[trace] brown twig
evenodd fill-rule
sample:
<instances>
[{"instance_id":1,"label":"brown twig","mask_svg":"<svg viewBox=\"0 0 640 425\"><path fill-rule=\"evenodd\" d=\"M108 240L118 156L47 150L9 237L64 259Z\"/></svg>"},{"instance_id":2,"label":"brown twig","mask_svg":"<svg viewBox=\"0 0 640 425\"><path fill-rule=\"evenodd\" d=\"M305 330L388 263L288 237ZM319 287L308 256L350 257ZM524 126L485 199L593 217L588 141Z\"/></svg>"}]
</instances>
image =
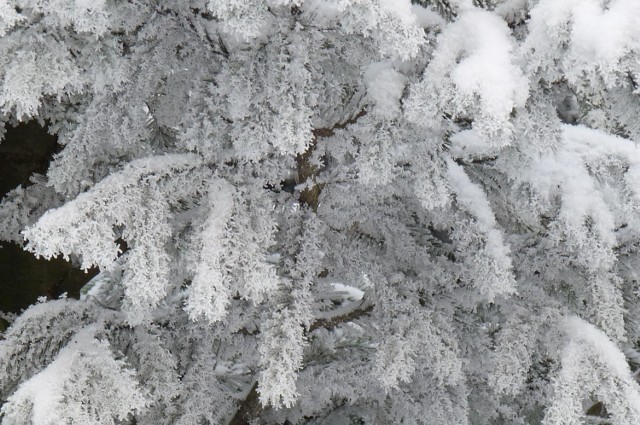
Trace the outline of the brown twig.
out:
<instances>
[{"instance_id":1,"label":"brown twig","mask_svg":"<svg viewBox=\"0 0 640 425\"><path fill-rule=\"evenodd\" d=\"M366 114L366 110L362 110L352 118L342 123L338 123L331 128L323 128L313 130L313 139L306 151L296 157L297 169L296 183L298 184L306 182L310 180L309 185L300 192L299 197L300 203L307 206L315 212L317 211L319 201L319 197L324 185L316 183L316 177L319 170L319 167L311 161L312 157L316 150L318 139L333 136L337 130L344 129L349 125L354 123Z\"/></svg>"}]
</instances>

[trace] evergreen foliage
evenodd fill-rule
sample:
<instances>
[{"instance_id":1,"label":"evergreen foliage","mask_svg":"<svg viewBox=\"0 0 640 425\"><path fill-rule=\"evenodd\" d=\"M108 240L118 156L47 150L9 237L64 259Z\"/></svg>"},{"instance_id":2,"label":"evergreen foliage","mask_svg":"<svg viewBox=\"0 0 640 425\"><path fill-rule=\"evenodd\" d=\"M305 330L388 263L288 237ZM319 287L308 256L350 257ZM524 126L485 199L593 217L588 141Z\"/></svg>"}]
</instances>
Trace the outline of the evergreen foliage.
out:
<instances>
[{"instance_id":1,"label":"evergreen foliage","mask_svg":"<svg viewBox=\"0 0 640 425\"><path fill-rule=\"evenodd\" d=\"M99 0L8 0L0 3L0 125L34 119L47 124L62 145L45 176L34 176L32 186L16 188L0 202L0 238L19 242L36 256L68 258L84 268L100 268L81 300L43 300L17 317L0 342L0 387L2 424L386 424L579 424L601 403L613 424L640 424L640 388L632 373L638 367L640 230L640 90L640 25L640 3L634 0L336 0Z\"/></svg>"}]
</instances>

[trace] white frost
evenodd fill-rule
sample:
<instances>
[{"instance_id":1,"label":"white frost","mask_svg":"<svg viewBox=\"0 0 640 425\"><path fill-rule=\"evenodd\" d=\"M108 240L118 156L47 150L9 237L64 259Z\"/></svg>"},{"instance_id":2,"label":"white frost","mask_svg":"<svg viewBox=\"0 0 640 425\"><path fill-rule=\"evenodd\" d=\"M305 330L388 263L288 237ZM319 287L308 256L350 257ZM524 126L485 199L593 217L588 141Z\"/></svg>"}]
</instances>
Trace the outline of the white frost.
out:
<instances>
[{"instance_id":1,"label":"white frost","mask_svg":"<svg viewBox=\"0 0 640 425\"><path fill-rule=\"evenodd\" d=\"M364 295L364 291L352 286L347 285L340 283L332 283L331 285L334 287L335 291L345 293L347 299L351 301L357 301L362 299Z\"/></svg>"}]
</instances>

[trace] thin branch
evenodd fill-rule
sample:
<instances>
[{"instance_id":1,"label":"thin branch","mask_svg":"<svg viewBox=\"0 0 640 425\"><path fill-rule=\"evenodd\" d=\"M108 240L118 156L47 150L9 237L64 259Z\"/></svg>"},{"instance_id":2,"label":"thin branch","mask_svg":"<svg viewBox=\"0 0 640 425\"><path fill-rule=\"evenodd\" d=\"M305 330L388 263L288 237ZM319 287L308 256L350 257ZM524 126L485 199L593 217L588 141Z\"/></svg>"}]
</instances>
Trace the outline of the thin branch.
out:
<instances>
[{"instance_id":1,"label":"thin branch","mask_svg":"<svg viewBox=\"0 0 640 425\"><path fill-rule=\"evenodd\" d=\"M360 307L350 311L347 313L333 317L319 319L313 322L309 328L308 333L311 333L316 330L321 328L328 329L333 329L342 324L353 321L368 314L373 311L374 305L370 304L366 305L366 302L363 302Z\"/></svg>"},{"instance_id":2,"label":"thin branch","mask_svg":"<svg viewBox=\"0 0 640 425\"><path fill-rule=\"evenodd\" d=\"M258 384L257 379L253 385L246 398L243 400L235 414L228 425L249 425L262 414L264 409L259 400L259 395L257 390ZM309 327L308 334L320 328L333 329L341 324L353 321L372 312L374 307L373 304L365 305L364 307L353 310L345 314L330 318L316 320Z\"/></svg>"},{"instance_id":3,"label":"thin branch","mask_svg":"<svg viewBox=\"0 0 640 425\"><path fill-rule=\"evenodd\" d=\"M296 160L297 166L296 184L300 184L306 182L310 179L312 183L300 191L299 199L300 203L306 205L315 212L317 211L319 198L323 185L316 183L316 176L319 170L317 165L313 164L311 160L317 146L318 138L329 137L333 136L336 130L343 129L349 125L355 123L366 114L366 110L362 110L352 118L342 123L337 123L331 128L323 128L313 130L313 139L309 146L305 152L297 156Z\"/></svg>"}]
</instances>

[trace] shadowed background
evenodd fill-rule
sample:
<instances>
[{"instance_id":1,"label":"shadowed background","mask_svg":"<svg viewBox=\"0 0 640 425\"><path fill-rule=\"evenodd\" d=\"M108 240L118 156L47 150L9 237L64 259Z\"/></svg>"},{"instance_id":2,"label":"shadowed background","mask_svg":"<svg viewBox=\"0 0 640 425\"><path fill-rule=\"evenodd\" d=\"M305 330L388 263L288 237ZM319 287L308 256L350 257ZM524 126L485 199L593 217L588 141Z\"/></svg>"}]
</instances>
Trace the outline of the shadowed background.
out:
<instances>
[{"instance_id":1,"label":"shadowed background","mask_svg":"<svg viewBox=\"0 0 640 425\"><path fill-rule=\"evenodd\" d=\"M56 298L66 292L69 297L78 298L80 289L86 282L94 276L95 272L86 273L74 267L70 263L60 259L45 260L36 258L30 253L13 243L0 241L0 312L17 313L37 301L38 297ZM5 138L0 144L0 196L3 197L8 192L19 185L28 186L30 176L34 173L45 174L50 160L58 149L56 137L48 134L45 129L33 121L14 127L8 127ZM0 331L5 329L7 323L4 319L0 319Z\"/></svg>"}]
</instances>

